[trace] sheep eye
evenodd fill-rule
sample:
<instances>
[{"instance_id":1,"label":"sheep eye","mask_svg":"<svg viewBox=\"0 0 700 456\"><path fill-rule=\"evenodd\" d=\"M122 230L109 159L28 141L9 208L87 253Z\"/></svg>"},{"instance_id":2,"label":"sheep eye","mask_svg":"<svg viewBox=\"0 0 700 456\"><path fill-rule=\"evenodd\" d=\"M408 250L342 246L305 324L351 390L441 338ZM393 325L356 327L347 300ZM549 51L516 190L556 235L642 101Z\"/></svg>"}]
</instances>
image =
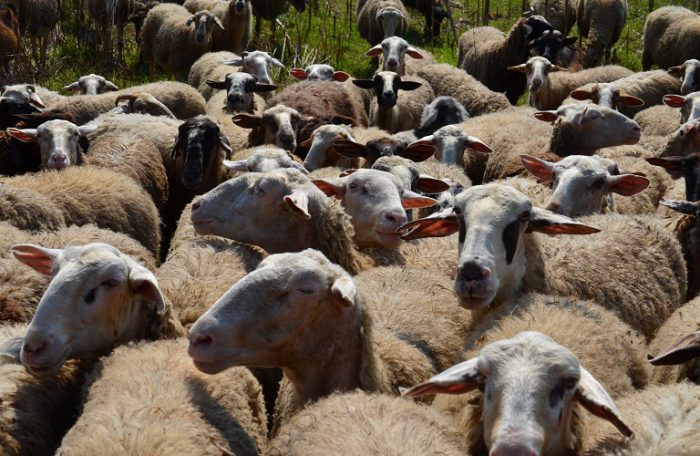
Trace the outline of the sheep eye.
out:
<instances>
[{"instance_id":1,"label":"sheep eye","mask_svg":"<svg viewBox=\"0 0 700 456\"><path fill-rule=\"evenodd\" d=\"M526 210L519 215L519 220L523 222L529 221L531 216L531 212L528 210Z\"/></svg>"},{"instance_id":2,"label":"sheep eye","mask_svg":"<svg viewBox=\"0 0 700 456\"><path fill-rule=\"evenodd\" d=\"M108 288L113 288L119 285L120 283L120 281L115 279L110 279L100 283L101 286Z\"/></svg>"},{"instance_id":3,"label":"sheep eye","mask_svg":"<svg viewBox=\"0 0 700 456\"><path fill-rule=\"evenodd\" d=\"M87 294L84 299L85 303L89 305L90 304L91 304L95 301L97 288L92 288Z\"/></svg>"},{"instance_id":4,"label":"sheep eye","mask_svg":"<svg viewBox=\"0 0 700 456\"><path fill-rule=\"evenodd\" d=\"M567 390L575 388L578 384L578 378L573 377L570 377L562 379L562 384Z\"/></svg>"},{"instance_id":5,"label":"sheep eye","mask_svg":"<svg viewBox=\"0 0 700 456\"><path fill-rule=\"evenodd\" d=\"M486 386L486 376L483 376L485 375L479 373L478 375L477 373L477 380L476 378L478 389L483 393L484 393Z\"/></svg>"},{"instance_id":6,"label":"sheep eye","mask_svg":"<svg viewBox=\"0 0 700 456\"><path fill-rule=\"evenodd\" d=\"M357 183L350 183L348 186L349 189L352 190L357 190L359 187Z\"/></svg>"},{"instance_id":7,"label":"sheep eye","mask_svg":"<svg viewBox=\"0 0 700 456\"><path fill-rule=\"evenodd\" d=\"M595 189L599 189L603 187L605 183L605 179L601 179L603 178L595 180L592 186Z\"/></svg>"},{"instance_id":8,"label":"sheep eye","mask_svg":"<svg viewBox=\"0 0 700 456\"><path fill-rule=\"evenodd\" d=\"M461 209L459 207L455 206L453 208L453 213L456 215L460 215L461 213Z\"/></svg>"}]
</instances>

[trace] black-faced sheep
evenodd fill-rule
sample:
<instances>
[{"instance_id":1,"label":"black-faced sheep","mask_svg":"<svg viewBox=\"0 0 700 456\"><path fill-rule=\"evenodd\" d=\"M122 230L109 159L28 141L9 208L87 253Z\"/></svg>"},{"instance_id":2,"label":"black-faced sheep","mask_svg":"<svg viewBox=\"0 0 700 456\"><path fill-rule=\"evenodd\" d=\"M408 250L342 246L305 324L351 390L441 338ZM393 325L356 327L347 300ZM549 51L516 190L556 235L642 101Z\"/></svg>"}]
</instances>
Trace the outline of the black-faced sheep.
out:
<instances>
[{"instance_id":1,"label":"black-faced sheep","mask_svg":"<svg viewBox=\"0 0 700 456\"><path fill-rule=\"evenodd\" d=\"M232 1L216 0L186 0L182 5L192 14L206 9L219 18L224 28L214 28L212 34L211 51L231 51L239 54L247 49L250 38L251 24L251 12L252 8L250 0L236 0Z\"/></svg>"},{"instance_id":2,"label":"black-faced sheep","mask_svg":"<svg viewBox=\"0 0 700 456\"><path fill-rule=\"evenodd\" d=\"M169 73L177 75L186 75L190 70L192 64L211 48L211 37L214 27L225 28L220 19L206 10L197 12L193 15L182 6L171 4L161 4L150 10L144 22L141 39L142 43L141 50L142 56L149 62L151 75L155 68L156 63Z\"/></svg>"},{"instance_id":3,"label":"black-faced sheep","mask_svg":"<svg viewBox=\"0 0 700 456\"><path fill-rule=\"evenodd\" d=\"M542 36L530 42L531 51L536 55L544 57L554 64L573 72L580 71L583 67L584 54L582 50L575 46L577 39L576 37L567 37L557 30L552 31L545 31Z\"/></svg>"},{"instance_id":4,"label":"black-faced sheep","mask_svg":"<svg viewBox=\"0 0 700 456\"><path fill-rule=\"evenodd\" d=\"M576 22L576 0L532 0L529 5L535 13L542 16L551 24L554 29L566 36L573 27Z\"/></svg>"},{"instance_id":5,"label":"black-faced sheep","mask_svg":"<svg viewBox=\"0 0 700 456\"><path fill-rule=\"evenodd\" d=\"M643 37L642 66L645 71L650 69L654 64L663 69L682 64L689 59L697 59L700 54L700 18L697 13L680 6L666 6L657 9L647 15Z\"/></svg>"}]
</instances>

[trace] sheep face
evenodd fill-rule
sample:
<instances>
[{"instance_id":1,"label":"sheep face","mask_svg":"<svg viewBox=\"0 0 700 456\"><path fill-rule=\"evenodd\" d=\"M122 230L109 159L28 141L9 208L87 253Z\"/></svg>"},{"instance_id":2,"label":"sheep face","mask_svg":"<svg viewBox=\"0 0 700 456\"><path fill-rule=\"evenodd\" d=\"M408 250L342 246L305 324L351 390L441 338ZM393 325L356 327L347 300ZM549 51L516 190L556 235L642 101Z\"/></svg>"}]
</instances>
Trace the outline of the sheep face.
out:
<instances>
[{"instance_id":1,"label":"sheep face","mask_svg":"<svg viewBox=\"0 0 700 456\"><path fill-rule=\"evenodd\" d=\"M523 72L526 74L528 89L531 95L535 95L543 89L547 88L549 84L548 75L551 72L562 71L566 71L566 69L554 65L547 59L543 57L531 57L525 64L509 67L508 69L512 71Z\"/></svg>"},{"instance_id":2,"label":"sheep face","mask_svg":"<svg viewBox=\"0 0 700 456\"><path fill-rule=\"evenodd\" d=\"M28 244L12 246L12 252L18 260L42 274L53 277L40 302L28 328L20 354L21 363L35 375L48 375L57 371L67 359L104 354L119 344L145 337L149 315L165 313L165 303L154 275L134 260L110 245L95 243L63 249L50 249Z\"/></svg>"},{"instance_id":3,"label":"sheep face","mask_svg":"<svg viewBox=\"0 0 700 456\"><path fill-rule=\"evenodd\" d=\"M260 116L248 114L239 114L233 117L234 123L241 127L259 130L255 134L263 138L261 144L273 144L280 148L292 152L296 149L297 145L296 140L301 122L310 119L307 117L302 117L296 110L283 105L278 105L268 109Z\"/></svg>"},{"instance_id":4,"label":"sheep face","mask_svg":"<svg viewBox=\"0 0 700 456\"><path fill-rule=\"evenodd\" d=\"M38 95L34 86L29 84L18 84L14 85L9 85L3 86L0 95L3 99L10 99L28 103L38 108L44 108L45 106L41 99Z\"/></svg>"},{"instance_id":5,"label":"sheep face","mask_svg":"<svg viewBox=\"0 0 700 456\"><path fill-rule=\"evenodd\" d=\"M258 82L255 77L247 73L241 72L237 72L228 74L224 81L216 81L208 80L206 81L209 86L216 89L225 89L227 92L226 105L226 109L231 112L253 112L253 94L257 92L267 92L277 89L274 85Z\"/></svg>"},{"instance_id":6,"label":"sheep face","mask_svg":"<svg viewBox=\"0 0 700 456\"><path fill-rule=\"evenodd\" d=\"M624 423L616 406L601 384L581 365L575 355L546 335L535 332L523 332L510 339L495 342L483 348L477 357L456 365L427 381L404 392L405 396L419 396L427 394L461 394L478 388L483 393L483 408L481 420L484 442L492 456L520 454L524 455L563 454L575 449L576 437L573 432L574 404L577 403L596 415L611 422L625 437L633 435L631 429Z\"/></svg>"},{"instance_id":7,"label":"sheep face","mask_svg":"<svg viewBox=\"0 0 700 456\"><path fill-rule=\"evenodd\" d=\"M323 339L328 337L326 331L320 331L331 319L334 328L340 319L358 320L355 305L357 291L354 283L348 273L332 263L316 250L308 249L302 252L271 255L262 261L256 270L247 275L222 296L210 309L195 322L189 332L190 343L188 353L193 359L195 366L202 372L214 374L232 366L282 367L296 379L296 373L311 368L302 353L307 349L315 351L324 344Z\"/></svg>"},{"instance_id":8,"label":"sheep face","mask_svg":"<svg viewBox=\"0 0 700 456\"><path fill-rule=\"evenodd\" d=\"M617 165L614 161L596 155L590 156L571 155L556 163L528 156L521 156L525 168L541 181L547 183L552 182L553 193L546 208L557 213L571 217L575 217L602 212L605 203L612 208L611 192L626 196L631 196L644 190L649 184L649 179L633 174L620 174Z\"/></svg>"},{"instance_id":9,"label":"sheep face","mask_svg":"<svg viewBox=\"0 0 700 456\"><path fill-rule=\"evenodd\" d=\"M623 105L632 107L636 107L644 105L644 101L636 97L626 94L616 87L611 83L597 83L586 89L577 89L571 92L572 98L580 100L590 99L596 104L616 110L619 105Z\"/></svg>"},{"instance_id":10,"label":"sheep face","mask_svg":"<svg viewBox=\"0 0 700 456\"><path fill-rule=\"evenodd\" d=\"M694 153L687 156L671 156L660 158L650 158L646 160L651 164L665 168L675 180L681 177L685 178L686 194L687 201L696 201L700 200L700 154Z\"/></svg>"},{"instance_id":11,"label":"sheep face","mask_svg":"<svg viewBox=\"0 0 700 456\"><path fill-rule=\"evenodd\" d=\"M362 88L375 90L378 105L386 108L390 108L396 105L399 90L414 90L420 87L421 83L413 81L402 81L400 76L396 73L391 71L382 71L376 73L372 80L352 80L355 85Z\"/></svg>"},{"instance_id":12,"label":"sheep face","mask_svg":"<svg viewBox=\"0 0 700 456\"><path fill-rule=\"evenodd\" d=\"M404 70L405 56L407 55L413 58L419 59L423 59L423 55L414 48L409 46L408 42L402 38L393 36L384 39L380 44L372 48L366 52L366 56L375 57L382 53L384 60L382 71L391 71L400 74L404 74Z\"/></svg>"},{"instance_id":13,"label":"sheep face","mask_svg":"<svg viewBox=\"0 0 700 456\"><path fill-rule=\"evenodd\" d=\"M52 169L59 170L81 162L81 153L78 149L81 136L85 136L96 128L96 126L77 126L71 122L63 120L51 120L42 124L37 128L20 129L12 128L7 130L10 135L23 142L38 142L42 160L42 166L46 169Z\"/></svg>"},{"instance_id":14,"label":"sheep face","mask_svg":"<svg viewBox=\"0 0 700 456\"><path fill-rule=\"evenodd\" d=\"M273 67L284 68L284 65L278 60L272 57L269 53L262 51L246 52L241 53L241 57L237 57L229 60L223 60L223 64L242 67L242 71L251 74L261 83L272 84L269 72Z\"/></svg>"},{"instance_id":15,"label":"sheep face","mask_svg":"<svg viewBox=\"0 0 700 456\"><path fill-rule=\"evenodd\" d=\"M675 76L682 77L681 94L686 95L692 92L700 90L700 61L696 59L691 59L686 61L681 65L669 68L668 71Z\"/></svg>"},{"instance_id":16,"label":"sheep face","mask_svg":"<svg viewBox=\"0 0 700 456\"><path fill-rule=\"evenodd\" d=\"M230 147L226 138L221 132L217 124L202 115L187 120L179 126L176 140L170 155L170 159L182 161L182 174L181 181L185 188L196 192L207 176L214 171L217 165L219 147L224 148L230 154Z\"/></svg>"},{"instance_id":17,"label":"sheep face","mask_svg":"<svg viewBox=\"0 0 700 456\"><path fill-rule=\"evenodd\" d=\"M530 48L533 49L535 54L545 58L552 62L556 62L556 59L561 49L572 46L576 43L577 39L576 37L565 38L559 30L552 31L546 30L542 35L542 36L530 42Z\"/></svg>"},{"instance_id":18,"label":"sheep face","mask_svg":"<svg viewBox=\"0 0 700 456\"><path fill-rule=\"evenodd\" d=\"M354 242L361 247L375 247L396 248L401 244L401 238L397 231L407 220L405 209L426 207L438 204L434 199L421 196L404 187L400 180L389 173L377 170L363 169L341 178L313 180L313 182L327 195L341 199L346 212L351 216L355 232Z\"/></svg>"},{"instance_id":19,"label":"sheep face","mask_svg":"<svg viewBox=\"0 0 700 456\"><path fill-rule=\"evenodd\" d=\"M330 81L333 80L343 82L351 77L348 73L340 71L335 71L332 66L325 64L313 64L306 67L306 69L294 68L290 70L290 74L297 79L302 80Z\"/></svg>"},{"instance_id":20,"label":"sheep face","mask_svg":"<svg viewBox=\"0 0 700 456\"><path fill-rule=\"evenodd\" d=\"M421 123L419 129L421 135L428 135L432 134L437 130L445 126L461 123L469 118L469 115L461 103L452 97L448 96L440 96L424 108L421 118Z\"/></svg>"},{"instance_id":21,"label":"sheep face","mask_svg":"<svg viewBox=\"0 0 700 456\"><path fill-rule=\"evenodd\" d=\"M309 150L304 160L303 165L308 171L312 171L332 163L330 153L335 141L339 139L349 140L354 142L354 138L350 134L347 127L330 124L319 127L313 131L311 138L311 142Z\"/></svg>"},{"instance_id":22,"label":"sheep face","mask_svg":"<svg viewBox=\"0 0 700 456\"><path fill-rule=\"evenodd\" d=\"M388 156L379 158L370 168L377 170L386 172L391 174L400 180L404 188L420 192L434 194L447 190L449 185L443 181L420 173L419 169L415 162L406 158L398 156Z\"/></svg>"},{"instance_id":23,"label":"sheep face","mask_svg":"<svg viewBox=\"0 0 700 456\"><path fill-rule=\"evenodd\" d=\"M202 45L208 42L211 38L211 34L213 30L214 26L219 26L223 31L224 27L220 19L209 12L210 11L203 10L196 13L189 18L186 23L187 26L194 24L194 39L196 43Z\"/></svg>"},{"instance_id":24,"label":"sheep face","mask_svg":"<svg viewBox=\"0 0 700 456\"><path fill-rule=\"evenodd\" d=\"M267 173L248 173L225 182L196 200L192 206L191 219L196 233L216 235L257 245L272 253L303 249L309 247L311 242L312 214L319 216L320 207L327 203L327 198L299 171L287 168L275 170Z\"/></svg>"},{"instance_id":25,"label":"sheep face","mask_svg":"<svg viewBox=\"0 0 700 456\"><path fill-rule=\"evenodd\" d=\"M309 173L303 166L292 159L287 151L278 148L270 147L262 147L257 149L254 154L245 160L232 161L224 160L224 164L228 169L233 171L256 172L263 173L281 168L294 168L304 173Z\"/></svg>"},{"instance_id":26,"label":"sheep face","mask_svg":"<svg viewBox=\"0 0 700 456\"><path fill-rule=\"evenodd\" d=\"M400 30L400 26L406 19L403 14L399 9L392 7L386 7L377 12L376 19L377 23L381 26L384 32L384 39L397 35L397 30Z\"/></svg>"},{"instance_id":27,"label":"sheep face","mask_svg":"<svg viewBox=\"0 0 700 456\"><path fill-rule=\"evenodd\" d=\"M115 105L121 113L127 114L131 113L156 116L166 116L174 119L175 116L170 109L148 92L137 92L139 93L127 94L123 94L118 96L115 101ZM127 101L127 103L122 103L122 101Z\"/></svg>"},{"instance_id":28,"label":"sheep face","mask_svg":"<svg viewBox=\"0 0 700 456\"><path fill-rule=\"evenodd\" d=\"M684 96L680 95L666 95L663 97L663 101L668 107L681 108L681 116L682 122L685 122L700 119L700 92L694 92Z\"/></svg>"},{"instance_id":29,"label":"sheep face","mask_svg":"<svg viewBox=\"0 0 700 456\"><path fill-rule=\"evenodd\" d=\"M683 124L674 132L669 136L667 145L664 151L664 155L669 156L686 156L691 154L700 152L700 119L696 119Z\"/></svg>"},{"instance_id":30,"label":"sheep face","mask_svg":"<svg viewBox=\"0 0 700 456\"><path fill-rule=\"evenodd\" d=\"M63 89L77 91L81 94L86 95L95 95L104 93L107 91L114 91L119 90L119 87L102 76L94 74L88 74L90 75L81 76L78 81L72 83L64 87Z\"/></svg>"},{"instance_id":31,"label":"sheep face","mask_svg":"<svg viewBox=\"0 0 700 456\"><path fill-rule=\"evenodd\" d=\"M437 150L435 155L438 160L445 163L462 166L465 151L468 147L480 152L489 152L492 150L478 138L468 135L458 125L449 125L436 130L429 138L435 145Z\"/></svg>"}]
</instances>

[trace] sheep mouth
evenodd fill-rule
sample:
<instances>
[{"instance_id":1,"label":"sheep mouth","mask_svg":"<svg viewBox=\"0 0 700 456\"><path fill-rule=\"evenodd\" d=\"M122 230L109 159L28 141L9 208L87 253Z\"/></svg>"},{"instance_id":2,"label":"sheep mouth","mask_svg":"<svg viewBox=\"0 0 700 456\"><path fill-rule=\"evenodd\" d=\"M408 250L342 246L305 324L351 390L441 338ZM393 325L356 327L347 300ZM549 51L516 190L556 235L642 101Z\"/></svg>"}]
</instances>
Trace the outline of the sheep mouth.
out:
<instances>
[{"instance_id":1,"label":"sheep mouth","mask_svg":"<svg viewBox=\"0 0 700 456\"><path fill-rule=\"evenodd\" d=\"M66 349L61 355L57 357L55 361L42 364L29 363L22 360L22 363L28 371L29 370L35 377L42 377L52 375L59 371L67 359L68 357L68 349Z\"/></svg>"},{"instance_id":2,"label":"sheep mouth","mask_svg":"<svg viewBox=\"0 0 700 456\"><path fill-rule=\"evenodd\" d=\"M383 232L375 231L376 236L377 240L382 247L387 248L396 248L400 245L402 241L400 233L390 232Z\"/></svg>"},{"instance_id":3,"label":"sheep mouth","mask_svg":"<svg viewBox=\"0 0 700 456\"><path fill-rule=\"evenodd\" d=\"M198 370L206 374L214 375L219 373L230 367L229 363L223 361L213 362L206 362L192 358L193 363Z\"/></svg>"},{"instance_id":4,"label":"sheep mouth","mask_svg":"<svg viewBox=\"0 0 700 456\"><path fill-rule=\"evenodd\" d=\"M468 293L462 293L457 289L456 292L459 304L463 307L470 310L475 310L485 308L489 306L495 297L495 293L486 291L480 292L476 292L472 291Z\"/></svg>"},{"instance_id":5,"label":"sheep mouth","mask_svg":"<svg viewBox=\"0 0 700 456\"><path fill-rule=\"evenodd\" d=\"M211 234L213 225L216 223L216 220L212 218L206 219L191 219L193 227L198 234Z\"/></svg>"}]
</instances>

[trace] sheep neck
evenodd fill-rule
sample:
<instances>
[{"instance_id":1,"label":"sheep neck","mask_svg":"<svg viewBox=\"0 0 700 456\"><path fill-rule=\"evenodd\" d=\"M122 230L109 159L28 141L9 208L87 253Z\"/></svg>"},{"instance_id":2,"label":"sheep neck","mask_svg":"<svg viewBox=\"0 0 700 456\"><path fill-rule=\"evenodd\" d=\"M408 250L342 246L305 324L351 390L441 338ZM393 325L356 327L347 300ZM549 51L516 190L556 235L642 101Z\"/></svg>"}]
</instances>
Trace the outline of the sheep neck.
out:
<instances>
[{"instance_id":1,"label":"sheep neck","mask_svg":"<svg viewBox=\"0 0 700 456\"><path fill-rule=\"evenodd\" d=\"M572 126L565 122L560 121L555 125L550 142L550 151L559 156L564 157L575 154L582 155L592 155L599 149L587 147L587 148L582 140L577 134Z\"/></svg>"},{"instance_id":2,"label":"sheep neck","mask_svg":"<svg viewBox=\"0 0 700 456\"><path fill-rule=\"evenodd\" d=\"M376 126L387 131L391 133L395 132L395 115L397 108L397 106L388 107L377 104L376 107L376 117L375 122Z\"/></svg>"}]
</instances>

